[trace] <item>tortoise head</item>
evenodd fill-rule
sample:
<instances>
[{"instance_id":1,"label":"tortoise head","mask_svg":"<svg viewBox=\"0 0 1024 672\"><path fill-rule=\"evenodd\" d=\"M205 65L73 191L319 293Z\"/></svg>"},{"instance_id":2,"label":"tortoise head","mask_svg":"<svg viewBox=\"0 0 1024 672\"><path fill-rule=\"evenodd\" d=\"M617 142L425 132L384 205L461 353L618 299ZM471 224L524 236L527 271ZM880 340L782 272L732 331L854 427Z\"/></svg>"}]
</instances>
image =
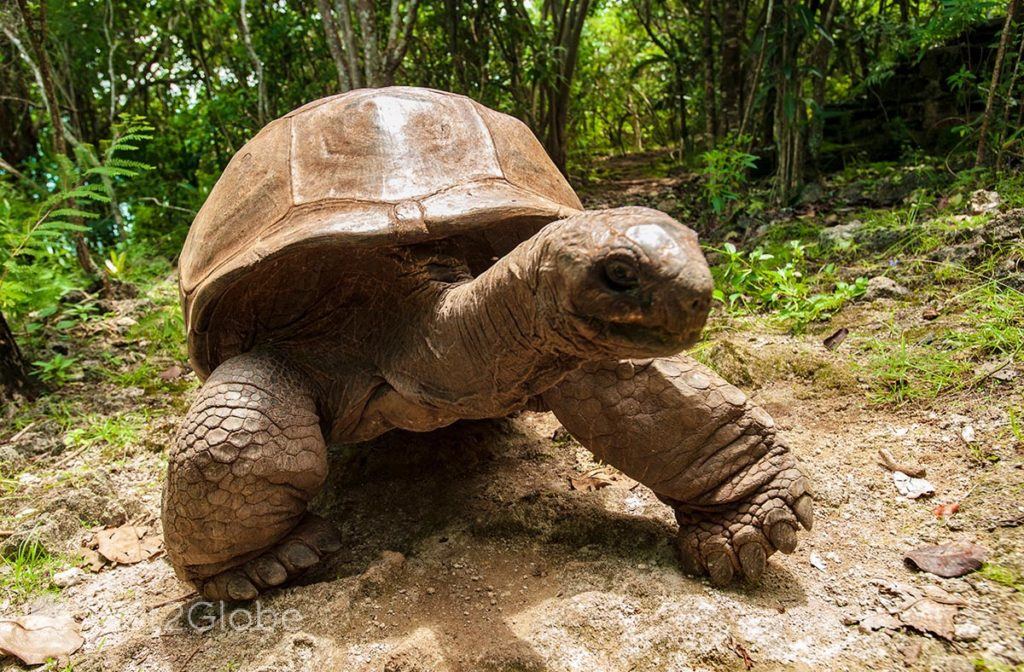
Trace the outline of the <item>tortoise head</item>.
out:
<instances>
[{"instance_id":1,"label":"tortoise head","mask_svg":"<svg viewBox=\"0 0 1024 672\"><path fill-rule=\"evenodd\" d=\"M555 262L542 265L541 278L546 294L558 302L554 327L560 336L588 354L621 358L663 356L691 347L698 340L710 309L713 281L695 232L660 211L635 206L601 211L586 211L550 225L553 235L544 237Z\"/></svg>"}]
</instances>

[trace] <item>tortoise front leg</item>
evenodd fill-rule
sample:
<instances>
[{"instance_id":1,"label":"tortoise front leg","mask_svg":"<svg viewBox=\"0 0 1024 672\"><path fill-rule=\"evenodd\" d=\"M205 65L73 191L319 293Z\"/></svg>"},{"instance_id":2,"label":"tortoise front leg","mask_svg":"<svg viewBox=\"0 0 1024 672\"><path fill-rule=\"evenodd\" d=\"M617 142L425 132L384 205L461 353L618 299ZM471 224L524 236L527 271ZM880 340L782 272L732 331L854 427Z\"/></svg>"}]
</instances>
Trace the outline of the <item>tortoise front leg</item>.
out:
<instances>
[{"instance_id":1,"label":"tortoise front leg","mask_svg":"<svg viewBox=\"0 0 1024 672\"><path fill-rule=\"evenodd\" d=\"M771 417L736 388L687 356L679 355L668 358L587 364L543 395L544 401L571 434L598 457L649 487L675 510L680 529L677 543L683 560L692 571L707 571L716 585L728 584L738 571L754 582L760 578L768 557L777 550L790 554L796 547L797 520L809 530L812 524L812 503L807 482L786 445L777 437Z\"/></svg>"},{"instance_id":2,"label":"tortoise front leg","mask_svg":"<svg viewBox=\"0 0 1024 672\"><path fill-rule=\"evenodd\" d=\"M313 393L303 377L275 353L249 353L230 359L213 372L186 416L170 455L163 500L163 527L168 557L178 576L191 583L207 598L243 600L255 598L260 591L277 585L318 563L323 554L340 548L340 542L334 529L320 518L307 514L307 503L319 491L327 475L327 457Z\"/></svg>"}]
</instances>

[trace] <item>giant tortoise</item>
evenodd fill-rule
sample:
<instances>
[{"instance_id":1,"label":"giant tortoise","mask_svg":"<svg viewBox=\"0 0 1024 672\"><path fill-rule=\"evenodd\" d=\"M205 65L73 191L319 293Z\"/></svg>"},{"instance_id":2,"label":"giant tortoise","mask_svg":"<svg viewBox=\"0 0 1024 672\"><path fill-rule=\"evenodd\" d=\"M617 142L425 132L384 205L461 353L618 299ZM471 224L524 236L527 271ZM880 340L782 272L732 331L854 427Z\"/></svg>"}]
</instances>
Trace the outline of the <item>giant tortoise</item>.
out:
<instances>
[{"instance_id":1,"label":"giant tortoise","mask_svg":"<svg viewBox=\"0 0 1024 672\"><path fill-rule=\"evenodd\" d=\"M310 568L343 544L334 526L306 509L327 478L327 443L364 442L392 429L426 432L465 419L497 418L526 408L550 410L573 436L597 456L648 487L675 512L679 527L677 545L684 565L724 585L736 577L757 581L771 553L794 551L798 524L811 528L812 504L808 484L768 415L716 374L680 352L697 342L711 305L712 278L693 231L664 213L639 206L587 211L524 123L458 95L425 89L397 87L351 92L312 102L267 125L233 157L195 219L180 257L180 285L191 363L204 384L183 423L170 456L163 503L163 523L168 556L178 575L210 598L246 601Z\"/></svg>"}]
</instances>

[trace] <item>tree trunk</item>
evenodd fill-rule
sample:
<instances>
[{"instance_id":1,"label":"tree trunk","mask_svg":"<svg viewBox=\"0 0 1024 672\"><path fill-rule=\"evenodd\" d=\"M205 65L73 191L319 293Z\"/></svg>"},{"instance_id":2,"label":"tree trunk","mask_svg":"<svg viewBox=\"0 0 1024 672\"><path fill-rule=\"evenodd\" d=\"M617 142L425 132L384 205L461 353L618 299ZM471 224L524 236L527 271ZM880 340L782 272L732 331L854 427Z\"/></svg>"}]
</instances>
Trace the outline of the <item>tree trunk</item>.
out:
<instances>
[{"instance_id":1,"label":"tree trunk","mask_svg":"<svg viewBox=\"0 0 1024 672\"><path fill-rule=\"evenodd\" d=\"M19 396L28 399L33 398L33 387L28 372L28 368L23 358L8 324L2 312L0 312L0 399L6 404L11 402Z\"/></svg>"},{"instance_id":2,"label":"tree trunk","mask_svg":"<svg viewBox=\"0 0 1024 672\"><path fill-rule=\"evenodd\" d=\"M720 132L723 134L737 130L741 122L741 109L745 76L742 58L742 38L744 30L740 3L736 0L724 0L721 5L722 34L721 51L722 55L721 68L722 111Z\"/></svg>"},{"instance_id":3,"label":"tree trunk","mask_svg":"<svg viewBox=\"0 0 1024 672\"><path fill-rule=\"evenodd\" d=\"M1007 86L1006 99L1012 101L1019 80L1021 68L1021 62L1024 58L1024 24L1019 29L1019 43L1017 55L1014 64ZM1005 153L1004 148L1005 136L1008 131L1013 131L1010 121L1012 106L1004 105L1004 113L1000 130L995 169L997 173L1002 171ZM1019 121L1015 127L1020 126Z\"/></svg>"},{"instance_id":4,"label":"tree trunk","mask_svg":"<svg viewBox=\"0 0 1024 672\"><path fill-rule=\"evenodd\" d=\"M739 128L739 136L744 136L748 130L760 87L761 78L766 58L769 33L774 23L774 0L767 0L767 5L765 11L765 21L763 26L761 43L746 104L743 109L742 119Z\"/></svg>"},{"instance_id":5,"label":"tree trunk","mask_svg":"<svg viewBox=\"0 0 1024 672\"><path fill-rule=\"evenodd\" d=\"M714 147L717 136L717 125L714 66L714 51L713 44L711 0L704 0L702 7L703 18L702 55L703 59L705 128L706 138L706 147L710 149Z\"/></svg>"},{"instance_id":6,"label":"tree trunk","mask_svg":"<svg viewBox=\"0 0 1024 672\"><path fill-rule=\"evenodd\" d=\"M348 71L343 48L339 36L338 28L335 23L331 5L329 0L318 0L318 8L320 13L327 45L336 69L338 82L338 92L347 92L350 88Z\"/></svg>"},{"instance_id":7,"label":"tree trunk","mask_svg":"<svg viewBox=\"0 0 1024 672\"><path fill-rule=\"evenodd\" d=\"M1002 31L997 52L985 109L983 115L975 163L976 168L986 164L987 154L987 142L994 110L997 90L1001 81L1002 68L1009 39L1012 29L1013 21L1017 8L1018 0L1009 0L1006 12L1006 17Z\"/></svg>"},{"instance_id":8,"label":"tree trunk","mask_svg":"<svg viewBox=\"0 0 1024 672\"><path fill-rule=\"evenodd\" d=\"M832 40L823 36L818 39L810 58L812 69L818 73L813 75L812 92L813 107L808 140L809 155L814 159L818 157L823 138L824 128L823 110L825 103L826 89L829 71L828 67L833 46ZM834 19L840 7L839 0L829 0L821 22L822 30L827 34L831 34Z\"/></svg>"},{"instance_id":9,"label":"tree trunk","mask_svg":"<svg viewBox=\"0 0 1024 672\"><path fill-rule=\"evenodd\" d=\"M26 0L17 0L17 6L35 57L35 71L38 77L52 128L52 147L55 155L68 156L68 149L65 134L70 135L62 120L53 77L53 71L48 53L45 48L46 34L46 2L40 2L37 16L33 16L27 5ZM84 272L90 277L97 277L99 274L84 236L81 232L75 232L73 236L76 249L76 256Z\"/></svg>"},{"instance_id":10,"label":"tree trunk","mask_svg":"<svg viewBox=\"0 0 1024 672\"><path fill-rule=\"evenodd\" d=\"M567 129L572 86L577 61L582 30L591 5L591 0L554 0L545 6L555 30L554 41L559 48L555 51L554 81L546 82L544 96L546 101L544 143L545 147L556 166L565 174L567 170L567 154L568 144Z\"/></svg>"},{"instance_id":11,"label":"tree trunk","mask_svg":"<svg viewBox=\"0 0 1024 672\"><path fill-rule=\"evenodd\" d=\"M805 112L799 69L799 48L803 35L794 16L794 0L784 0L780 9L781 35L775 74L777 93L775 115L775 137L777 152L776 199L779 204L788 204L799 192L802 180L804 163L804 140L803 131Z\"/></svg>"}]
</instances>

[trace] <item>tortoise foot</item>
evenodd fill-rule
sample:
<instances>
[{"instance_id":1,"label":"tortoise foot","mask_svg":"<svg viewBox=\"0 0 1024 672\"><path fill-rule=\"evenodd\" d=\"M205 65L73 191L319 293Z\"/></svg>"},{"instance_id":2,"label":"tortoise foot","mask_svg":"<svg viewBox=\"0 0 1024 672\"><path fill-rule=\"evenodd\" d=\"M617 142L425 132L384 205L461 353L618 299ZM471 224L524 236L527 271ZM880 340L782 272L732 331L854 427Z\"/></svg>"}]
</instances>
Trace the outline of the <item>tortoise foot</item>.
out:
<instances>
[{"instance_id":1,"label":"tortoise foot","mask_svg":"<svg viewBox=\"0 0 1024 672\"><path fill-rule=\"evenodd\" d=\"M674 509L680 527L676 542L682 563L690 573L708 575L715 585L724 586L741 577L755 583L759 581L767 565L768 558L777 551L788 554L796 550L799 525L810 531L813 523L813 504L808 482L787 450L768 456L753 469L769 470L763 485L743 499L706 508L691 506L675 501L668 501Z\"/></svg>"},{"instance_id":2,"label":"tortoise foot","mask_svg":"<svg viewBox=\"0 0 1024 672\"><path fill-rule=\"evenodd\" d=\"M328 555L342 548L339 534L334 526L318 516L308 513L299 526L275 544L257 556L215 575L195 582L200 593L208 599L231 601L243 601L255 599L261 593L289 582L318 564Z\"/></svg>"}]
</instances>

